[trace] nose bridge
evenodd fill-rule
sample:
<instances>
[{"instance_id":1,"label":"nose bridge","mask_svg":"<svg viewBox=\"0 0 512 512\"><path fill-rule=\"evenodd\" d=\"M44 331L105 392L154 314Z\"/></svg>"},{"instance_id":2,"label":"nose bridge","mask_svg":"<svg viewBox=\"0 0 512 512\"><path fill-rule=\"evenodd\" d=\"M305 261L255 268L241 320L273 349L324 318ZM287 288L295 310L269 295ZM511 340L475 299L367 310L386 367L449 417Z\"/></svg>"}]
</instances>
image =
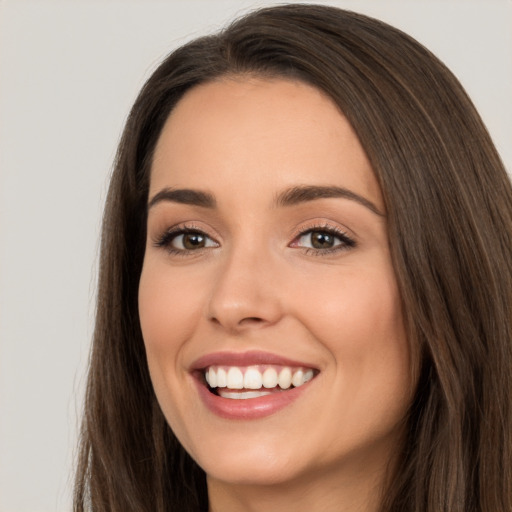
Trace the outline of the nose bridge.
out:
<instances>
[{"instance_id":1,"label":"nose bridge","mask_svg":"<svg viewBox=\"0 0 512 512\"><path fill-rule=\"evenodd\" d=\"M235 244L225 253L223 263L219 267L210 298L208 315L210 320L221 325L228 330L237 330L249 327L268 325L275 323L281 315L281 306L275 281L277 272L277 267L275 259L269 247L259 245L253 240Z\"/></svg>"}]
</instances>

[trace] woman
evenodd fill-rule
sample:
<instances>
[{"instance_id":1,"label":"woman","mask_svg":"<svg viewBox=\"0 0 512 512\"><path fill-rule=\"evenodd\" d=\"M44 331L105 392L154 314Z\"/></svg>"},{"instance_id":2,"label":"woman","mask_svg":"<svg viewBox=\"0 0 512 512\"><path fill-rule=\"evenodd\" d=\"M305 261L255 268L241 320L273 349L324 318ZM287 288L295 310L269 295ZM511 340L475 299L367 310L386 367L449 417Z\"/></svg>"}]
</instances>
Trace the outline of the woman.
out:
<instances>
[{"instance_id":1,"label":"woman","mask_svg":"<svg viewBox=\"0 0 512 512\"><path fill-rule=\"evenodd\" d=\"M97 320L86 402L74 509L109 510L310 510L419 511L512 511L511 418L511 188L505 170L475 109L455 78L435 57L405 34L373 19L329 7L289 5L256 11L217 34L191 42L169 56L146 83L130 114L119 150L104 217Z\"/></svg>"}]
</instances>

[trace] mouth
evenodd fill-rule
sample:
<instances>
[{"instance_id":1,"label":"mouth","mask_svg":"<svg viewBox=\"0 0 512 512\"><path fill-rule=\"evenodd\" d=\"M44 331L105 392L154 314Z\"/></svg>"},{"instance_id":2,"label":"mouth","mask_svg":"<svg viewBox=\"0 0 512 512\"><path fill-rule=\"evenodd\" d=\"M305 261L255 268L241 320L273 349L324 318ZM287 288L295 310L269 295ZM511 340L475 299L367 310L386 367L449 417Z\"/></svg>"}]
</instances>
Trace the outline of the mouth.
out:
<instances>
[{"instance_id":1,"label":"mouth","mask_svg":"<svg viewBox=\"0 0 512 512\"><path fill-rule=\"evenodd\" d=\"M320 372L318 369L303 362L293 361L284 357L262 352L252 351L244 353L218 353L205 356L194 363L191 370L200 398L210 411L223 418L245 420L262 418L273 414L294 402L310 388Z\"/></svg>"},{"instance_id":2,"label":"mouth","mask_svg":"<svg viewBox=\"0 0 512 512\"><path fill-rule=\"evenodd\" d=\"M314 378L315 372L314 368L272 365L232 366L226 366L212 365L202 370L204 381L211 393L226 399L244 400L258 398L300 387Z\"/></svg>"}]
</instances>

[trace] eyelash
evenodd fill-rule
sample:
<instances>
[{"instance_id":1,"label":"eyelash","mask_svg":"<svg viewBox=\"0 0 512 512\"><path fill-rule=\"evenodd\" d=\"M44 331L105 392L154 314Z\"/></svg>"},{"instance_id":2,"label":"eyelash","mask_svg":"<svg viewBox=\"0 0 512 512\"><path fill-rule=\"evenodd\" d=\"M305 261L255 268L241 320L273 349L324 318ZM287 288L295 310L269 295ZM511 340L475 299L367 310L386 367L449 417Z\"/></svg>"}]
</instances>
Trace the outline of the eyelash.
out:
<instances>
[{"instance_id":1,"label":"eyelash","mask_svg":"<svg viewBox=\"0 0 512 512\"><path fill-rule=\"evenodd\" d=\"M356 241L350 237L343 231L336 227L326 224L322 224L301 229L292 241L290 245L299 240L303 237L315 232L325 233L338 239L341 243L330 248L320 249L309 247L295 246L299 249L302 249L305 254L312 255L324 256L356 247ZM166 249L169 254L179 256L187 256L196 251L184 249L177 249L172 246L172 242L180 235L195 234L203 236L217 244L219 243L209 236L202 230L192 225L181 225L166 231L154 241L154 246ZM213 247L204 247L197 250L198 253L201 249L209 249Z\"/></svg>"},{"instance_id":2,"label":"eyelash","mask_svg":"<svg viewBox=\"0 0 512 512\"><path fill-rule=\"evenodd\" d=\"M299 229L297 236L293 239L292 243L311 233L318 232L327 234L338 239L341 243L330 248L322 249L318 249L311 247L304 247L296 246L303 250L307 255L327 256L334 253L351 249L357 245L354 239L347 235L347 233L336 227L328 224L320 224L313 226L309 226L306 228Z\"/></svg>"},{"instance_id":3,"label":"eyelash","mask_svg":"<svg viewBox=\"0 0 512 512\"><path fill-rule=\"evenodd\" d=\"M202 230L192 225L180 225L166 231L154 241L154 245L157 247L166 249L168 253L174 256L188 256L194 251L183 249L177 249L172 246L172 242L180 235L195 234L203 236L207 239L212 240L217 244L217 242L209 236ZM209 249L209 247L205 247L204 249Z\"/></svg>"}]
</instances>

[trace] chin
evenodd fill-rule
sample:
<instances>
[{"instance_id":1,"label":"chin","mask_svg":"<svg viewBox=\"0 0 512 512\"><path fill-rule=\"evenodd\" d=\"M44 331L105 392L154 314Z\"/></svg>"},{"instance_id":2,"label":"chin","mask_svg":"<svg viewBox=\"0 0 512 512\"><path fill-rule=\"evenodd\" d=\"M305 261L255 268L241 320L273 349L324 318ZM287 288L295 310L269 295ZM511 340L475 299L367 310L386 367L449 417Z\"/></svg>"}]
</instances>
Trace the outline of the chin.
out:
<instances>
[{"instance_id":1,"label":"chin","mask_svg":"<svg viewBox=\"0 0 512 512\"><path fill-rule=\"evenodd\" d=\"M206 473L209 478L236 485L252 485L265 486L282 484L295 479L300 476L305 465L303 461L282 450L267 448L263 444L254 445L248 450L225 449L223 454L216 453L214 457L197 457L196 461Z\"/></svg>"}]
</instances>

